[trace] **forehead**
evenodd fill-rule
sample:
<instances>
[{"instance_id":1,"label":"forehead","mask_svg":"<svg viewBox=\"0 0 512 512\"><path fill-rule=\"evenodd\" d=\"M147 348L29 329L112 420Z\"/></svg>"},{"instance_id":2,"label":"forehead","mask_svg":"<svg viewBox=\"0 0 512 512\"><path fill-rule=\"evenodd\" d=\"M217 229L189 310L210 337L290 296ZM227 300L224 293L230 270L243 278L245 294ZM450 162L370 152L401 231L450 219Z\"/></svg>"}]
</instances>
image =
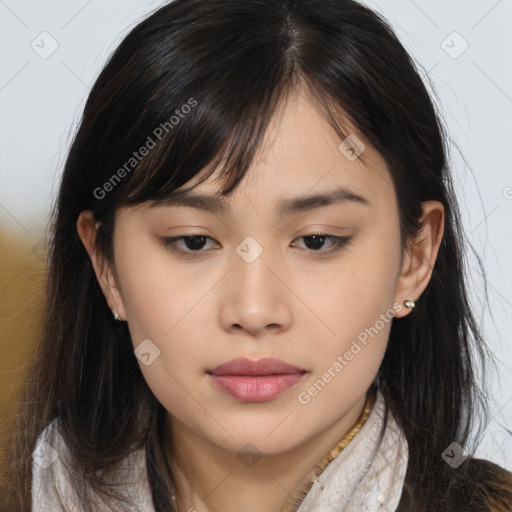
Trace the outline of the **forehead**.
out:
<instances>
[{"instance_id":1,"label":"forehead","mask_svg":"<svg viewBox=\"0 0 512 512\"><path fill-rule=\"evenodd\" d=\"M341 120L343 128L348 134L348 139L342 139L328 123L311 100L301 94L295 94L278 110L272 119L251 168L239 187L240 195L251 201L260 194L266 197L288 197L292 191L309 195L326 191L339 191L338 196L362 203L361 197L369 198L376 195L393 193L393 187L390 173L386 162L382 156L354 126L347 118ZM222 173L222 163L213 175L196 187L195 192L203 194L215 194L219 188L217 180ZM293 211L294 203L280 200L278 210L282 213ZM188 183L186 189L199 181L195 179Z\"/></svg>"},{"instance_id":2,"label":"forehead","mask_svg":"<svg viewBox=\"0 0 512 512\"><path fill-rule=\"evenodd\" d=\"M383 157L353 125L346 116L340 120L344 131L348 134L348 139L341 139L310 98L301 93L290 95L286 103L282 103L271 120L251 166L244 178L229 195L220 196L225 158L205 181L200 183L212 166L207 166L190 181L162 200L150 203L149 208L161 206L189 206L220 214L232 214L234 208L248 204L261 208L270 208L280 215L287 215L305 210L309 207L332 203L373 207L381 204L385 206L395 200L393 184L387 164Z\"/></svg>"}]
</instances>

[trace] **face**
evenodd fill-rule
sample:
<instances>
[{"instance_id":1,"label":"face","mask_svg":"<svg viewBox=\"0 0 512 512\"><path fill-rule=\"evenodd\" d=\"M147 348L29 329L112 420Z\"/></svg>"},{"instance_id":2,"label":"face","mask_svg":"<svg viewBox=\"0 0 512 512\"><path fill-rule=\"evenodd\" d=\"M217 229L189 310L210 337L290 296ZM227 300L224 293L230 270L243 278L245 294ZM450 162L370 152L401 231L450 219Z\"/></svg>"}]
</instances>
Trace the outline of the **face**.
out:
<instances>
[{"instance_id":1,"label":"face","mask_svg":"<svg viewBox=\"0 0 512 512\"><path fill-rule=\"evenodd\" d=\"M405 309L401 301L418 297L403 292L416 290L400 273L400 237L397 203L390 173L383 158L365 141L364 161L338 149L341 141L306 98L296 94L274 120L260 154L243 181L226 201L226 210L209 211L185 205L142 205L118 210L114 235L115 283L109 290L110 300L128 326L144 378L169 415L170 422L219 447L235 452L248 441L263 453L276 454L298 446L339 422L366 393L384 357L393 315ZM208 372L222 364L241 357L254 361L271 356L301 371L275 377L215 377ZM310 203L310 208L279 210L283 202L332 192L344 188L365 199L340 201L327 204ZM194 194L213 195L218 189L213 176L193 190Z\"/></svg>"}]
</instances>

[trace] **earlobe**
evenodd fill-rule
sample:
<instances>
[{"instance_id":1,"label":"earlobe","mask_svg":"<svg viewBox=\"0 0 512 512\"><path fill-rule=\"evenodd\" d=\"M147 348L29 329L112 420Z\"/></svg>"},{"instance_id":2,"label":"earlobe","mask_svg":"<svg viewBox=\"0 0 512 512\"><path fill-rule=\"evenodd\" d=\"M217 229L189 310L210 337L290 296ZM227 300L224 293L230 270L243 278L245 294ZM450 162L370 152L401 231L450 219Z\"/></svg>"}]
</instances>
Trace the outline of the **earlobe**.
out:
<instances>
[{"instance_id":1,"label":"earlobe","mask_svg":"<svg viewBox=\"0 0 512 512\"><path fill-rule=\"evenodd\" d=\"M394 316L398 318L405 316L411 312L414 307L411 303L407 304L408 301L417 302L430 281L437 256L442 240L444 232L444 206L438 201L427 201L422 204L423 214L420 220L422 228L416 239L411 242L405 251L402 269L397 281L395 300L405 306Z\"/></svg>"},{"instance_id":2,"label":"earlobe","mask_svg":"<svg viewBox=\"0 0 512 512\"><path fill-rule=\"evenodd\" d=\"M118 315L120 320L125 317L125 315L120 294L116 284L112 270L110 266L96 246L96 235L100 222L95 219L92 210L84 210L79 215L76 226L80 238L91 260L92 265L98 281L109 307L114 315Z\"/></svg>"}]
</instances>

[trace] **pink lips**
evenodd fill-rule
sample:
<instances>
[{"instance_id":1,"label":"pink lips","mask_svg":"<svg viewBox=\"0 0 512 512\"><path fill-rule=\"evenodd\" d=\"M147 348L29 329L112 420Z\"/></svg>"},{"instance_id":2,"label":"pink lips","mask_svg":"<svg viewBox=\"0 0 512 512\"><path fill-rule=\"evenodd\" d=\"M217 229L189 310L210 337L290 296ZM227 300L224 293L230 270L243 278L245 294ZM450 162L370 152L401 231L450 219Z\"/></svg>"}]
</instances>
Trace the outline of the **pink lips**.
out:
<instances>
[{"instance_id":1,"label":"pink lips","mask_svg":"<svg viewBox=\"0 0 512 512\"><path fill-rule=\"evenodd\" d=\"M265 358L255 361L244 358L238 358L223 364L207 372L212 378L218 388L234 397L247 402L261 402L269 400L277 396L283 391L302 379L306 371L302 369L288 364L278 359L272 358Z\"/></svg>"}]
</instances>

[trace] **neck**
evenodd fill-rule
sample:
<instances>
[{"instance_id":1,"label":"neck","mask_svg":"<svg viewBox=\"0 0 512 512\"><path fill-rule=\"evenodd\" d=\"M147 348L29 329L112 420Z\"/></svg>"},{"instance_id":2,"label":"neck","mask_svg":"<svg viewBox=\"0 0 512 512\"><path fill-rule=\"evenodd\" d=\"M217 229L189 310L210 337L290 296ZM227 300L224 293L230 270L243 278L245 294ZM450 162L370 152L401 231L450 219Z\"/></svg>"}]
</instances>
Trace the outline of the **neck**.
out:
<instances>
[{"instance_id":1,"label":"neck","mask_svg":"<svg viewBox=\"0 0 512 512\"><path fill-rule=\"evenodd\" d=\"M243 510L247 512L256 512L281 511L286 504L286 510L294 510L292 502L300 502L302 495L307 491L314 468L323 462L324 467L329 461L327 455L343 440L339 447L343 448L357 432L366 416L363 412L367 398L366 394L339 420L321 432L285 452L274 454L258 454L251 457L250 453L232 452L212 443L197 434L175 418L168 415L167 419L166 452L176 486L177 511L212 512L229 512ZM294 494L300 498L291 498ZM321 472L318 466L316 472ZM303 492L297 492L304 488Z\"/></svg>"}]
</instances>

